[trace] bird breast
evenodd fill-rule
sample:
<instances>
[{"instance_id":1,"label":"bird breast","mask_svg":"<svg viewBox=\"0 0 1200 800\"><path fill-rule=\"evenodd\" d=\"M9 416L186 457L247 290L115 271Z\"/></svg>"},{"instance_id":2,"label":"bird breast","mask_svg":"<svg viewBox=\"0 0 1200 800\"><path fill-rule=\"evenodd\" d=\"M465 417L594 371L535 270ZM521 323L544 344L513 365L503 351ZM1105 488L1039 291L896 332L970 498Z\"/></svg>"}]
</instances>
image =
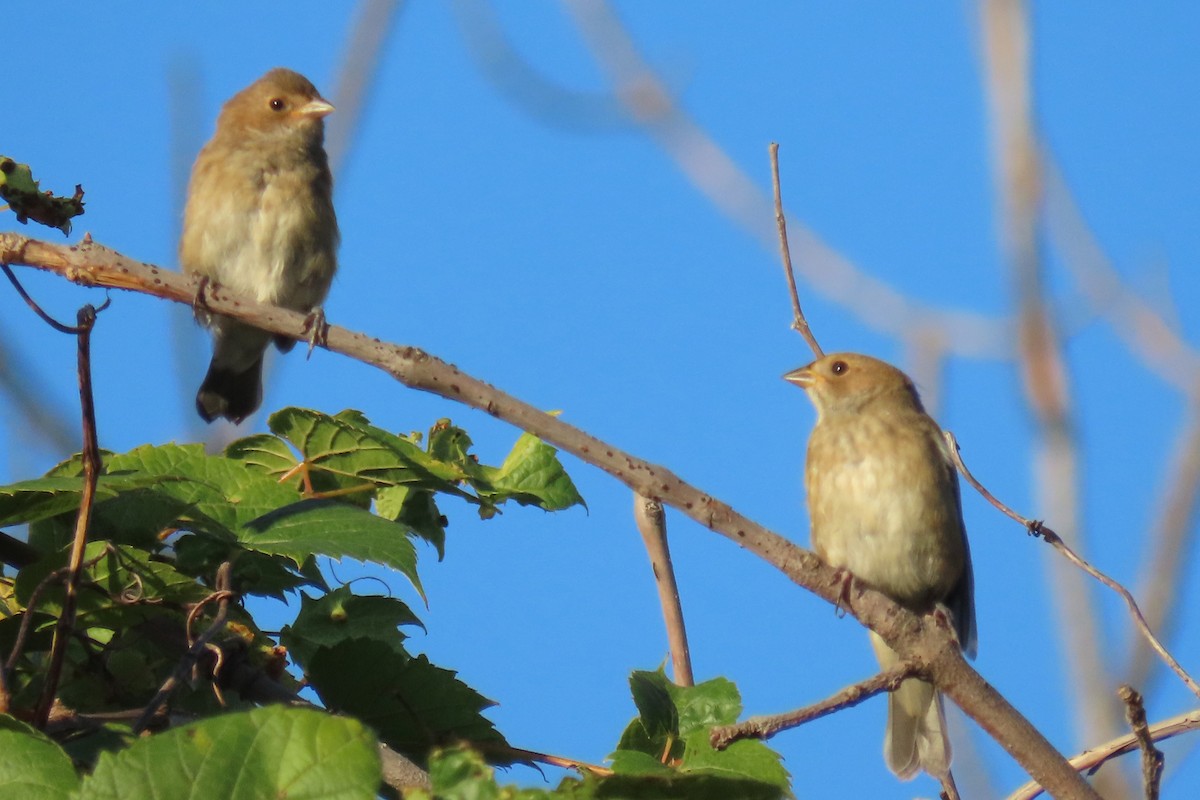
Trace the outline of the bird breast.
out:
<instances>
[{"instance_id":1,"label":"bird breast","mask_svg":"<svg viewBox=\"0 0 1200 800\"><path fill-rule=\"evenodd\" d=\"M965 551L956 477L942 450L940 433L935 423L924 414L859 414L826 417L815 427L810 439L805 475L813 548L829 565L843 567L905 605L920 608L944 599L963 574Z\"/></svg>"}]
</instances>

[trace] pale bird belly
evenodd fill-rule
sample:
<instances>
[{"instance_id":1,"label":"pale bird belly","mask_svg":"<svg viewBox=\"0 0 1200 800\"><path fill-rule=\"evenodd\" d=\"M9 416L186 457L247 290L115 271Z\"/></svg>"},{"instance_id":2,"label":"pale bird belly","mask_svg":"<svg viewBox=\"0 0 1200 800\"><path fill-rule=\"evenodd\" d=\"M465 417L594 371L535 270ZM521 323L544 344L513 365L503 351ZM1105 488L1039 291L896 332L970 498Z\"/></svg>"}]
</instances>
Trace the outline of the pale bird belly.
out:
<instances>
[{"instance_id":1,"label":"pale bird belly","mask_svg":"<svg viewBox=\"0 0 1200 800\"><path fill-rule=\"evenodd\" d=\"M963 551L956 519L951 521L943 487L929 484L914 473L876 459L868 458L815 477L810 489L810 503L814 504L813 547L830 565L842 567L900 601L923 603L946 596L962 569Z\"/></svg>"}]
</instances>

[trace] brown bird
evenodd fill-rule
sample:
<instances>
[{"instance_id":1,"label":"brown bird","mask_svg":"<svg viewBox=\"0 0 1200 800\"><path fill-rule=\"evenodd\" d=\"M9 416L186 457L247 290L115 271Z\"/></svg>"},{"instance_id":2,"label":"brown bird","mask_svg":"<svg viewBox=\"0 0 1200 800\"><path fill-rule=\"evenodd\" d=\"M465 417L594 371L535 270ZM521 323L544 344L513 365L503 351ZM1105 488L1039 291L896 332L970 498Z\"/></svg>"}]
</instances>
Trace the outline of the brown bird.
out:
<instances>
[{"instance_id":1,"label":"brown bird","mask_svg":"<svg viewBox=\"0 0 1200 800\"><path fill-rule=\"evenodd\" d=\"M940 428L924 410L913 382L902 371L873 357L839 352L788 373L783 378L805 389L819 416L808 443L805 478L812 547L829 565L845 569L914 612L924 613L940 605L950 616L961 646L973 658L976 646L972 566L963 520L957 474ZM889 696L884 752L889 769L905 780L921 769L940 779L948 774L951 757L941 696L930 683L910 678ZM884 669L898 663L900 657L873 631L870 640Z\"/></svg>"},{"instance_id":2,"label":"brown bird","mask_svg":"<svg viewBox=\"0 0 1200 800\"><path fill-rule=\"evenodd\" d=\"M179 256L184 273L200 276L240 294L297 311L318 313L335 273L339 233L332 201L332 178L323 146L324 118L334 109L305 77L290 70L277 67L234 96L222 108L213 137L200 152L191 175ZM196 399L197 411L208 423L221 416L239 424L262 404L262 361L272 335L233 319L208 313L198 299L196 318L213 332L213 357ZM279 335L273 339L281 353L290 350L296 341Z\"/></svg>"}]
</instances>

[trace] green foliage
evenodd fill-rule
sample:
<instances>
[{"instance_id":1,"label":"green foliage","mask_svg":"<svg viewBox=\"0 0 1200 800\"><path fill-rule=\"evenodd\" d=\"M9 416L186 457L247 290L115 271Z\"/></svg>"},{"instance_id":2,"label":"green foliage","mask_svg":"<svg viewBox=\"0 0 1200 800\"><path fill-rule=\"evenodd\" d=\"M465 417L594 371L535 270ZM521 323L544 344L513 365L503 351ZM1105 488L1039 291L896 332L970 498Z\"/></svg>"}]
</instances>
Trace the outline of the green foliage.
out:
<instances>
[{"instance_id":1,"label":"green foliage","mask_svg":"<svg viewBox=\"0 0 1200 800\"><path fill-rule=\"evenodd\" d=\"M492 704L451 671L408 649L408 630L424 626L412 607L398 598L355 594L350 586L329 588L318 559L356 559L403 574L423 601L417 543L424 542L445 555L447 520L439 505L447 496L469 505L486 520L511 501L552 511L583 503L552 447L523 434L498 467L479 463L467 432L441 420L425 435L384 432L355 410L333 415L290 407L269 417L270 433L247 437L210 456L198 445L149 445L102 457L75 623L58 689L54 739L26 726L41 693L56 620L64 605L63 574L83 487L80 457L65 460L42 478L0 487L0 524L29 524L29 541L43 556L14 575L0 574L0 661L20 649L6 680L16 718L0 716L0 797L94 800L110 798L259 797L367 798L376 796L381 774L376 739L429 772L432 790L409 790L404 797L529 800L540 798L779 798L787 796L788 777L775 754L759 742L740 742L720 753L707 745L710 727L734 721L742 709L735 686L721 679L684 689L668 682L662 672L634 672L630 683L638 715L620 737L610 770L564 779L552 790L500 786L492 767L526 760L483 714ZM236 594L293 600L294 619L275 635L264 632L239 602L227 603L225 623L216 627L218 572L227 563ZM194 666L170 697L171 714L199 721L145 737L135 736L131 721L181 663ZM326 711L282 707L303 684L315 691ZM182 662L196 636L212 626L214 637L194 661Z\"/></svg>"},{"instance_id":2,"label":"green foliage","mask_svg":"<svg viewBox=\"0 0 1200 800\"><path fill-rule=\"evenodd\" d=\"M458 742L492 747L499 762L511 761L504 739L480 713L492 704L446 670L406 651L400 627L422 625L412 608L396 598L355 595L348 586L329 590L316 559L351 559L381 565L407 577L422 600L416 542L425 541L444 553L446 520L437 503L446 496L466 502L490 518L509 500L553 511L583 502L550 447L524 435L499 467L480 464L465 432L441 420L425 436L389 434L353 410L333 415L289 407L269 418L270 433L238 440L217 456L196 445L146 445L122 454L103 453L74 627L57 693L66 750L24 728L0 729L0 736L20 736L22 758L46 760L48 771L71 778L44 791L74 784L67 754L95 770L79 796L177 796L168 780L199 780L210 767L202 742L222 747L211 787L196 796L230 796L221 781L302 755L326 757L321 723L358 725L315 712L302 716L224 715L194 727L136 740L129 737L134 714L111 714L144 705L179 664L194 637L214 622L218 568L228 561L236 593L281 598L299 594L299 612L275 641L236 602L187 681L170 698L173 712L200 718L279 697L301 685L286 670L286 649L326 704L373 725L394 748L423 763L434 745ZM81 460L76 455L37 479L0 487L0 525L27 524L40 560L0 580L0 661L19 649L7 679L12 711L30 719L42 689L55 621L65 602L62 578L83 488ZM373 796L380 773L371 750L370 780L344 793L313 796ZM286 790L286 776L277 772L271 789L258 797ZM34 768L21 780L45 782ZM404 714L379 715L378 710L402 707ZM282 749L264 750L264 735Z\"/></svg>"},{"instance_id":3,"label":"green foliage","mask_svg":"<svg viewBox=\"0 0 1200 800\"><path fill-rule=\"evenodd\" d=\"M58 228L65 234L69 234L72 227L71 219L84 213L83 202L84 191L78 184L72 197L58 197L47 191L41 191L38 182L33 179L30 167L0 155L0 198L7 202L16 215L18 222L25 224L30 219L50 227Z\"/></svg>"},{"instance_id":4,"label":"green foliage","mask_svg":"<svg viewBox=\"0 0 1200 800\"><path fill-rule=\"evenodd\" d=\"M223 715L140 740L120 752L101 755L92 774L82 781L74 800L172 800L183 797L253 800L270 797L300 797L324 800L367 800L375 796L380 774L379 760L374 737L357 721L313 710L272 706L251 711Z\"/></svg>"},{"instance_id":5,"label":"green foliage","mask_svg":"<svg viewBox=\"0 0 1200 800\"><path fill-rule=\"evenodd\" d=\"M60 800L67 797L78 784L70 759L57 744L47 737L10 716L0 714L0 797L28 800Z\"/></svg>"}]
</instances>

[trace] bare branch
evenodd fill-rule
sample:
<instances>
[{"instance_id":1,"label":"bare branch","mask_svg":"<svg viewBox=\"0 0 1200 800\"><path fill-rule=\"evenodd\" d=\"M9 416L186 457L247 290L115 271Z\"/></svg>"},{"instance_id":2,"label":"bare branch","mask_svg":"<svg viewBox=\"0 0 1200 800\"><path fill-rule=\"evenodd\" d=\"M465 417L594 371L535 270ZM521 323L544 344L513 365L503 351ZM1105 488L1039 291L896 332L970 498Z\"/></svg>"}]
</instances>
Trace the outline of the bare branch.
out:
<instances>
[{"instance_id":1,"label":"bare branch","mask_svg":"<svg viewBox=\"0 0 1200 800\"><path fill-rule=\"evenodd\" d=\"M69 559L64 601L56 624L45 680L34 718L35 725L40 729L46 725L59 687L67 645L73 633L78 597L78 591L84 567L84 556L99 473L101 467L97 435L91 377L90 338L98 310L89 304L78 311L76 328L64 326L48 317L28 296L12 274L7 264L3 264L4 271L22 296L46 322L57 330L75 335L77 339L77 368L79 384L83 442L81 457L83 485ZM108 300L99 309L107 308Z\"/></svg>"},{"instance_id":2,"label":"bare branch","mask_svg":"<svg viewBox=\"0 0 1200 800\"><path fill-rule=\"evenodd\" d=\"M1142 754L1142 763L1143 785L1146 800L1158 800L1164 763L1163 753L1156 748L1148 728L1144 704L1142 695L1126 684L1118 687L1118 695L1126 707L1126 716Z\"/></svg>"},{"instance_id":3,"label":"bare branch","mask_svg":"<svg viewBox=\"0 0 1200 800\"><path fill-rule=\"evenodd\" d=\"M681 686L694 686L694 680L687 636L676 578L669 550L662 502L634 494L634 516L649 556L662 609L671 657L674 682Z\"/></svg>"},{"instance_id":4,"label":"bare branch","mask_svg":"<svg viewBox=\"0 0 1200 800\"><path fill-rule=\"evenodd\" d=\"M1027 532L1042 539L1053 547L1070 562L1120 595L1125 602L1138 630L1150 645L1193 693L1200 697L1200 686L1169 652L1150 628L1131 593L1122 585L1097 569L1073 551L1058 534L1040 521L1024 517L999 500L972 475L961 458L957 441L952 433L944 431L944 435L949 446L951 456L963 478L997 509L1026 528Z\"/></svg>"},{"instance_id":5,"label":"bare branch","mask_svg":"<svg viewBox=\"0 0 1200 800\"><path fill-rule=\"evenodd\" d=\"M1143 551L1149 553L1142 568L1138 595L1143 598L1144 613L1148 627L1159 632L1164 640L1170 640L1176 618L1182 586L1182 579L1194 545L1197 513L1200 496L1200 397L1191 402L1188 420L1182 433L1177 438L1176 451L1166 471L1168 479L1161 501L1155 504L1159 511ZM1126 673L1127 683L1143 686L1148 693L1152 680L1153 653L1151 648L1134 646Z\"/></svg>"},{"instance_id":6,"label":"bare branch","mask_svg":"<svg viewBox=\"0 0 1200 800\"><path fill-rule=\"evenodd\" d=\"M792 327L802 335L812 350L816 359L822 358L824 353L814 336L803 312L800 302L792 263L790 247L787 234L787 225L782 202L778 155L779 145L773 142L769 146L775 215L778 232L780 250L793 308L794 317Z\"/></svg>"},{"instance_id":7,"label":"bare branch","mask_svg":"<svg viewBox=\"0 0 1200 800\"><path fill-rule=\"evenodd\" d=\"M710 743L715 749L723 750L735 741L749 738L765 740L784 730L788 730L842 709L852 707L878 694L895 691L907 679L917 674L918 670L916 663L904 661L870 678L847 687L821 702L792 711L775 715L757 716L735 724L714 727L710 734Z\"/></svg>"},{"instance_id":8,"label":"bare branch","mask_svg":"<svg viewBox=\"0 0 1200 800\"><path fill-rule=\"evenodd\" d=\"M1082 772L1092 773L1103 764L1112 759L1140 749L1138 734L1128 732L1071 758L1069 763L1076 769ZM1155 742L1161 742L1187 732L1200 730L1200 709L1190 711L1148 726L1149 738ZM1031 800L1046 790L1035 782L1029 782L1011 794L1006 800Z\"/></svg>"},{"instance_id":9,"label":"bare branch","mask_svg":"<svg viewBox=\"0 0 1200 800\"><path fill-rule=\"evenodd\" d=\"M965 662L950 627L913 614L875 590L855 584L847 594L843 572L825 565L815 555L740 514L733 508L681 480L671 471L638 458L501 391L415 347L394 345L332 325L322 347L384 370L405 385L483 410L605 471L645 497L661 501L762 558L796 583L833 604L838 603L878 634L905 659L914 659L933 683L989 733L1037 780L1061 794L1086 798L1097 797L1040 732ZM52 271L82 285L130 289L179 302L192 303L199 284L195 279L126 258L93 242L65 248L11 234L0 234L0 263L18 264ZM306 315L267 305L211 285L204 294L209 309L270 332L304 340Z\"/></svg>"}]
</instances>

